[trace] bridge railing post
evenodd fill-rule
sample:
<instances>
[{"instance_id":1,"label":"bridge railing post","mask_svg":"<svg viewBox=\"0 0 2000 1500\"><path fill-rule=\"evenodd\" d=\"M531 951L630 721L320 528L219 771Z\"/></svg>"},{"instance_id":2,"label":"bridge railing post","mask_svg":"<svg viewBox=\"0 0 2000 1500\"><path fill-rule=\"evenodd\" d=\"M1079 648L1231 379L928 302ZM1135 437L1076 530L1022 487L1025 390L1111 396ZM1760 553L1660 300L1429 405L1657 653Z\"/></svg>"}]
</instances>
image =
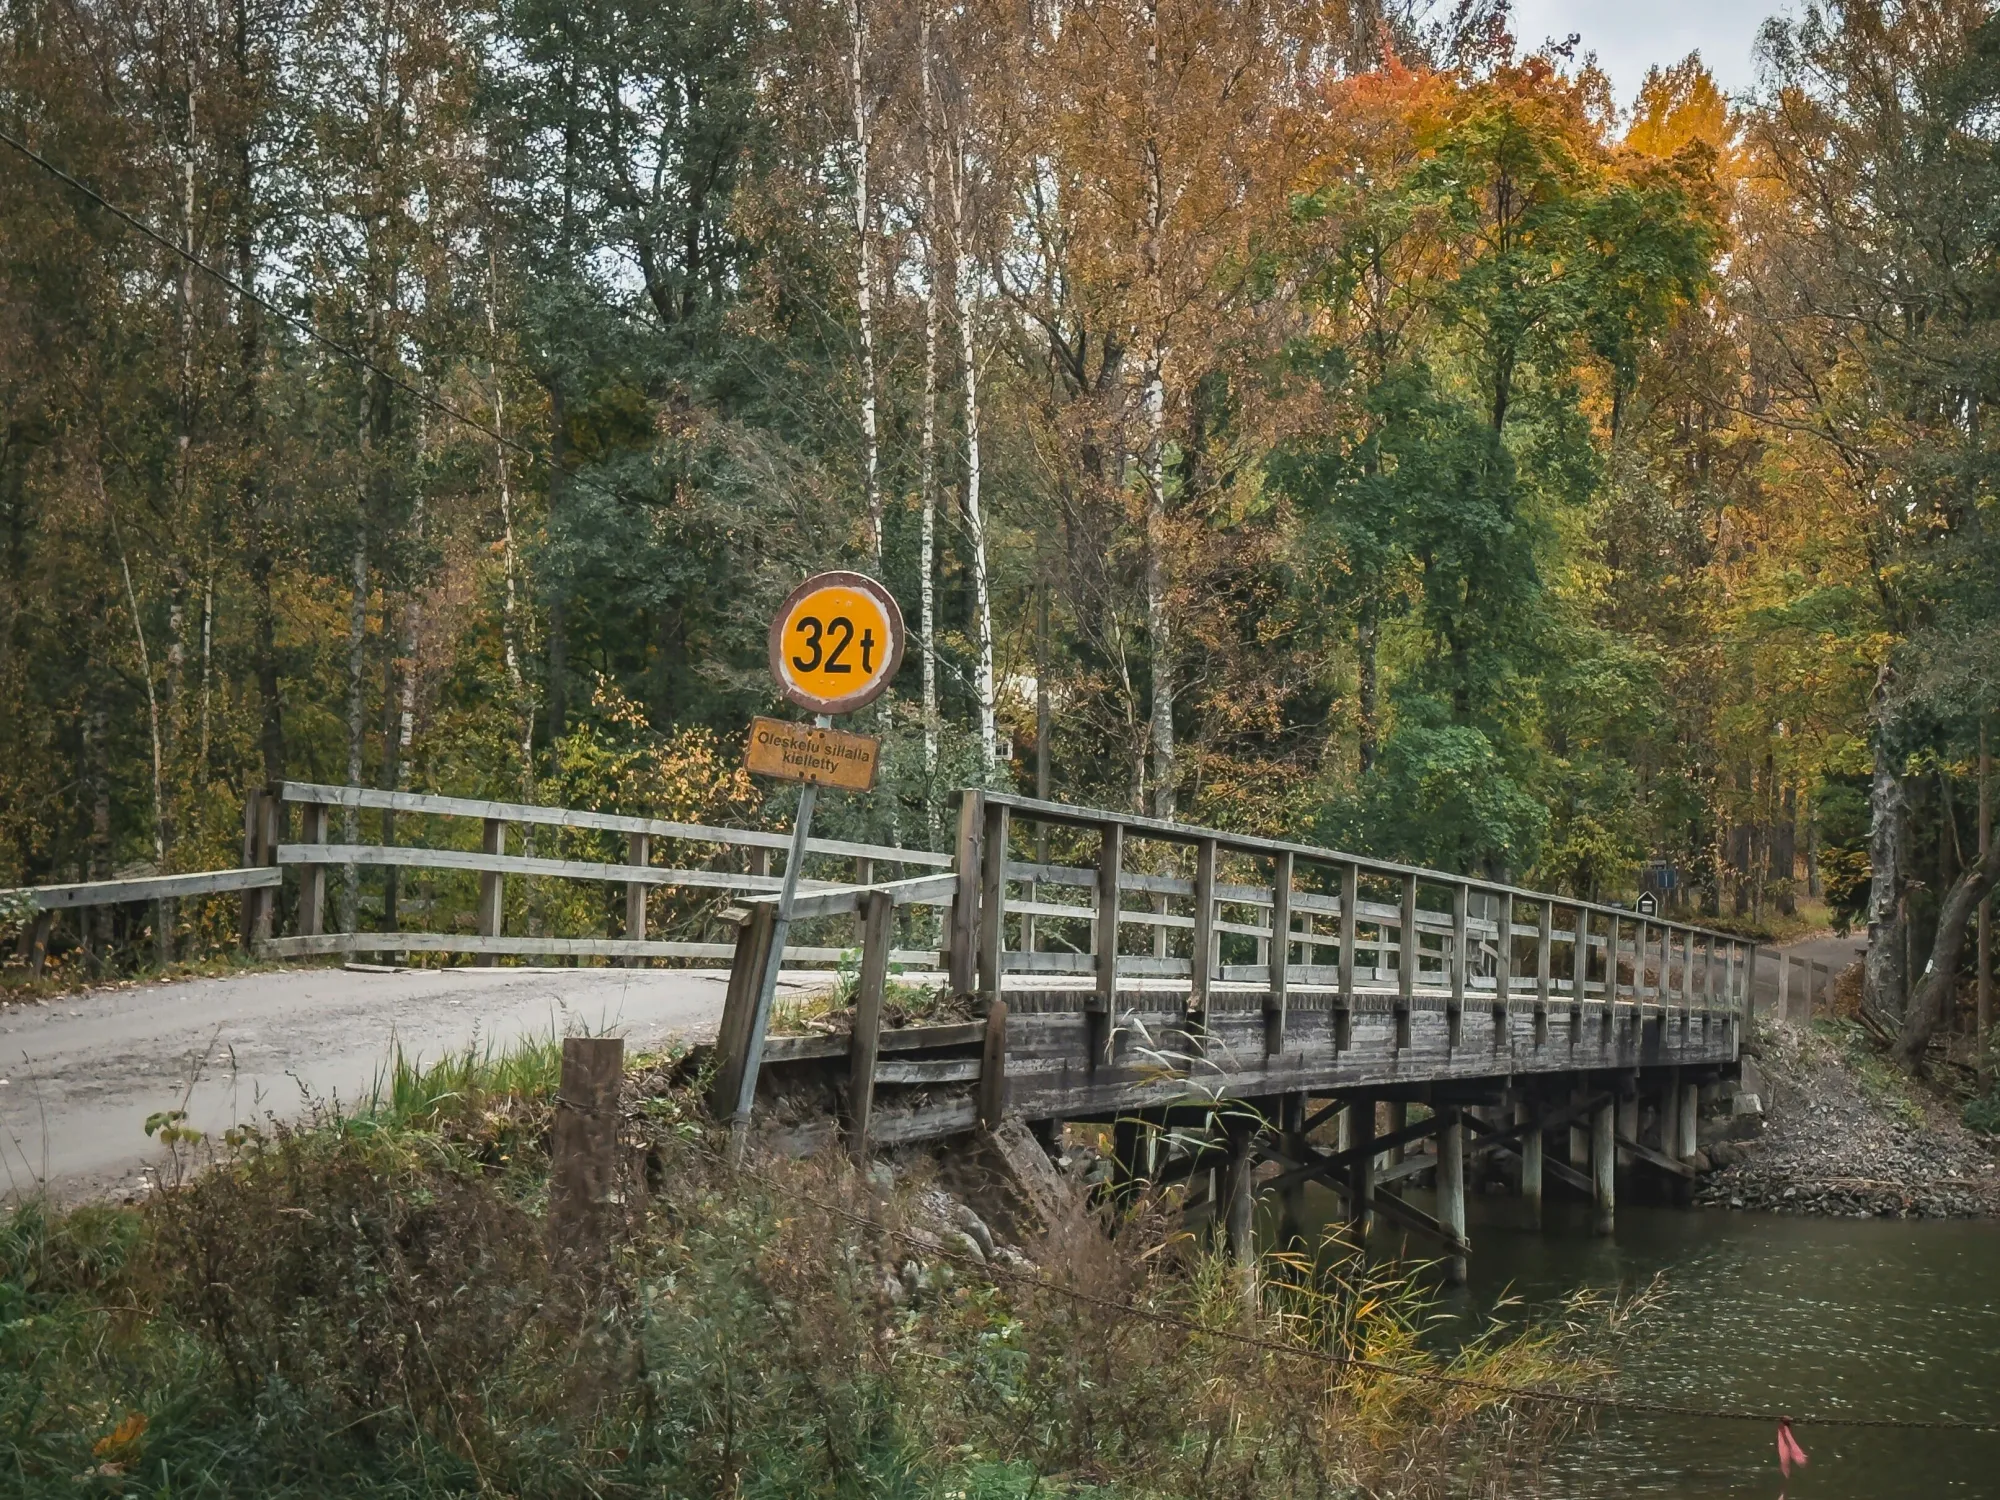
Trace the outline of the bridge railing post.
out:
<instances>
[{"instance_id":1,"label":"bridge railing post","mask_svg":"<svg viewBox=\"0 0 2000 1500\"><path fill-rule=\"evenodd\" d=\"M1090 1009L1096 1018L1089 1042L1093 1067L1107 1059L1116 1011L1124 824L1109 820L1100 825L1101 841L1096 870L1097 910L1093 933L1096 958L1095 988Z\"/></svg>"},{"instance_id":2,"label":"bridge railing post","mask_svg":"<svg viewBox=\"0 0 2000 1500\"><path fill-rule=\"evenodd\" d=\"M1414 873L1402 876L1399 915L1399 950L1396 1028L1397 1044L1401 1047L1409 1035L1420 951L1420 944L1417 914L1418 881Z\"/></svg>"},{"instance_id":3,"label":"bridge railing post","mask_svg":"<svg viewBox=\"0 0 2000 1500\"><path fill-rule=\"evenodd\" d=\"M978 962L979 993L990 1005L1000 1000L1005 949L1006 896L1005 870L1010 826L1010 809L1004 804L990 804L985 808L979 856L979 927Z\"/></svg>"},{"instance_id":4,"label":"bridge railing post","mask_svg":"<svg viewBox=\"0 0 2000 1500\"><path fill-rule=\"evenodd\" d=\"M1270 954L1268 969L1268 985L1265 1002L1265 1052L1267 1056L1283 1053L1286 1018L1291 940L1291 909L1294 857L1290 850L1278 852L1273 861Z\"/></svg>"},{"instance_id":5,"label":"bridge railing post","mask_svg":"<svg viewBox=\"0 0 2000 1500\"><path fill-rule=\"evenodd\" d=\"M1453 929L1447 1013L1448 1046L1456 1047L1460 1041L1463 1011L1468 983L1470 958L1469 923L1470 886L1461 880L1452 886L1452 907Z\"/></svg>"},{"instance_id":6,"label":"bridge railing post","mask_svg":"<svg viewBox=\"0 0 2000 1500\"><path fill-rule=\"evenodd\" d=\"M1215 891L1219 850L1218 841L1211 837L1201 839L1197 845L1192 944L1190 959L1190 992L1188 1009L1191 1016L1205 1016L1209 1008L1209 999L1217 958L1216 906Z\"/></svg>"},{"instance_id":7,"label":"bridge railing post","mask_svg":"<svg viewBox=\"0 0 2000 1500\"><path fill-rule=\"evenodd\" d=\"M953 995L972 994L976 982L979 947L980 844L984 828L984 794L978 789L966 789L961 796L955 852L955 867L958 883L950 918L948 983Z\"/></svg>"}]
</instances>

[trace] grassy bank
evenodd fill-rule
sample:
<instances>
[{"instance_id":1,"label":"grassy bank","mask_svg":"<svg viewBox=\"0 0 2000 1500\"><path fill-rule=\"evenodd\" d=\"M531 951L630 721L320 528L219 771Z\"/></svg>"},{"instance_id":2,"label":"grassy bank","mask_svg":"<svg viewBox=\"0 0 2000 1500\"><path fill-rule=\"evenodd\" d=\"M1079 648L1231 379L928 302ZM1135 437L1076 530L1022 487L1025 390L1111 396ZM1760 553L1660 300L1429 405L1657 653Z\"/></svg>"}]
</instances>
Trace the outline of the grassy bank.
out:
<instances>
[{"instance_id":1,"label":"grassy bank","mask_svg":"<svg viewBox=\"0 0 2000 1500\"><path fill-rule=\"evenodd\" d=\"M921 1164L908 1164L890 1190L837 1162L780 1163L733 1175L715 1163L703 1119L656 1074L632 1079L625 1128L632 1166L613 1267L597 1288L551 1276L543 1225L554 1053L540 1049L392 1070L364 1111L253 1135L138 1208L16 1206L0 1218L0 1489L25 1496L619 1496L1496 1495L1519 1491L1566 1419L1561 1408L1297 1357L1310 1348L1363 1354L1403 1369L1540 1385L1596 1378L1583 1326L1442 1343L1423 1337L1428 1308L1416 1280L1350 1277L1272 1262L1254 1315L1222 1259L1144 1210L1105 1230L1085 1216L1020 1240L1039 1270L1012 1277L953 1259L926 1215L937 1201Z\"/></svg>"}]
</instances>

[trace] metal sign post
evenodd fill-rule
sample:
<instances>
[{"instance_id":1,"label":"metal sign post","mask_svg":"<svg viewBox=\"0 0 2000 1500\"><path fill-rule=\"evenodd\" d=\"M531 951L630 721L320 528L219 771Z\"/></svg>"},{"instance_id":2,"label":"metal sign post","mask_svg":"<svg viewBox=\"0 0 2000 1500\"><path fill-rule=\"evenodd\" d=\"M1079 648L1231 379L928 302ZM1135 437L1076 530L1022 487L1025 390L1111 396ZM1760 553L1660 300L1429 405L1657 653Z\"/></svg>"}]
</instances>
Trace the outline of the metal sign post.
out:
<instances>
[{"instance_id":1,"label":"metal sign post","mask_svg":"<svg viewBox=\"0 0 2000 1500\"><path fill-rule=\"evenodd\" d=\"M808 781L802 786L768 950L764 957L753 1018L746 1042L744 1063L731 1122L730 1154L733 1165L741 1162L747 1142L747 1136L770 1016L773 1008L783 954L817 798L818 783ZM830 727L831 715L820 714L816 721L820 728Z\"/></svg>"},{"instance_id":2,"label":"metal sign post","mask_svg":"<svg viewBox=\"0 0 2000 1500\"><path fill-rule=\"evenodd\" d=\"M903 619L892 595L877 581L852 572L829 572L809 579L790 594L771 623L768 645L770 667L784 697L815 712L817 729L830 731L833 714L864 708L886 690L902 660L904 641ZM740 1165L745 1152L766 1037L819 788L823 784L861 789L872 783L875 766L874 744L861 736L841 735L836 743L811 744L809 734L790 746L778 745L783 726L767 725L753 733L747 756L751 771L803 783L768 949L764 957L731 1121L730 1160Z\"/></svg>"}]
</instances>

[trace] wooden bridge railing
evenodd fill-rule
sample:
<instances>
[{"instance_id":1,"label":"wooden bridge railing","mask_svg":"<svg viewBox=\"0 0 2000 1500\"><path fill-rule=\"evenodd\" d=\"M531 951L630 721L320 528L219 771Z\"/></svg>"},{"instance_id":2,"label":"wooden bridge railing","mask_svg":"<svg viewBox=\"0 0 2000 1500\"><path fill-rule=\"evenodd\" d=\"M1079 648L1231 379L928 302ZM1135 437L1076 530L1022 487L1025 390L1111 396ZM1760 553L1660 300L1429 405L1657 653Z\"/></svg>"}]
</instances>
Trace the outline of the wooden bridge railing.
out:
<instances>
[{"instance_id":1,"label":"wooden bridge railing","mask_svg":"<svg viewBox=\"0 0 2000 1500\"><path fill-rule=\"evenodd\" d=\"M1093 1008L1109 1011L1127 980L1185 979L1193 1012L1232 990L1262 995L1272 1050L1282 1049L1287 1000L1297 991L1443 1001L1451 1011L1471 1001L1632 1001L1726 1013L1746 1012L1758 947L1738 937L1616 907L1326 849L992 792L970 791L962 800L956 859L958 885L949 943L952 988L994 998L1034 977L1074 976L1093 990ZM1022 823L1060 830L1087 858L1066 863L1018 857L1016 831Z\"/></svg>"},{"instance_id":2,"label":"wooden bridge railing","mask_svg":"<svg viewBox=\"0 0 2000 1500\"><path fill-rule=\"evenodd\" d=\"M771 851L786 849L788 835L565 808L287 781L264 797L262 813L249 821L262 830L256 852L264 862L299 869L297 933L260 940L259 952L279 957L368 952L470 952L489 965L500 955L727 960L735 953L735 944L648 938L646 896L657 887L754 895L776 892L782 880L770 870ZM471 872L479 876L474 931L328 931L325 926L326 871L349 865ZM504 883L510 876L622 884L626 896L623 935L616 937L531 936L504 932ZM329 813L336 807L479 821L480 849L329 842ZM624 835L627 859L622 863L508 854L509 830L525 826L596 831ZM813 838L807 854L849 862L855 886L871 885L878 866L944 867L951 856L922 850ZM746 870L652 862L675 845L744 851ZM842 957L842 947L786 947L786 961L828 964ZM801 888L809 893L842 888L837 882L806 880ZM290 807L300 811L298 840L287 838ZM936 963L936 953L910 952L902 961ZM268 935L269 910L256 919Z\"/></svg>"}]
</instances>

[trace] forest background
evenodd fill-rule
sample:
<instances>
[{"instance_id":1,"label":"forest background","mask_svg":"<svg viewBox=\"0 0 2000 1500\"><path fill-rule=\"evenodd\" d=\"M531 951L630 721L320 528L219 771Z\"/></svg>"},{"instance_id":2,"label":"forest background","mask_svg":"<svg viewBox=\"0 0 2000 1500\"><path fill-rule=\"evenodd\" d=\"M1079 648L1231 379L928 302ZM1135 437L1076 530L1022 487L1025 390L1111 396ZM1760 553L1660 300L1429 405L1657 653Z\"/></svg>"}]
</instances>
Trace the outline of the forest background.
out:
<instances>
[{"instance_id":1,"label":"forest background","mask_svg":"<svg viewBox=\"0 0 2000 1500\"><path fill-rule=\"evenodd\" d=\"M1815 900L1877 933L1867 982L1884 1011L1945 1014L1922 969L1958 977L1967 912L1984 889L1978 817L2000 606L1990 401L2000 396L2000 21L1973 0L1810 6L1765 28L1755 97L1724 98L1695 57L1664 63L1627 106L1575 43L1521 55L1503 2L1385 8L1360 0L6 0L0 90L0 885L235 864L245 790L287 777L776 825L787 805L735 768L748 716L773 707L762 636L772 605L808 571L848 565L882 576L903 602L912 644L893 694L859 723L887 740L882 789L828 809L832 832L937 847L954 787L982 783L1353 848L1607 900L1655 888L1680 912L1767 927ZM131 952L199 953L225 918L191 902ZM343 922L398 924L394 873L380 892L343 888Z\"/></svg>"}]
</instances>

